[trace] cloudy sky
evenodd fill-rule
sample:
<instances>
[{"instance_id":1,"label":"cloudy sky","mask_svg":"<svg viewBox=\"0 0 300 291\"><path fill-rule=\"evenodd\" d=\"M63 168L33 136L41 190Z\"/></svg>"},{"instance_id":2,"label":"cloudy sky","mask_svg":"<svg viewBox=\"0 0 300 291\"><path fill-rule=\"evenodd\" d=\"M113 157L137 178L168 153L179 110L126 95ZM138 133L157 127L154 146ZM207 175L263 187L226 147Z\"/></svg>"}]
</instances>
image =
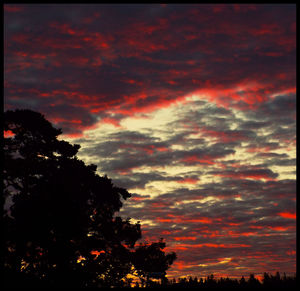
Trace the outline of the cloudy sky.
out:
<instances>
[{"instance_id":1,"label":"cloudy sky","mask_svg":"<svg viewBox=\"0 0 300 291\"><path fill-rule=\"evenodd\" d=\"M121 215L141 222L144 240L152 241L165 238L168 251L176 251L178 258L168 273L169 277L215 274L230 277L276 271L292 274L296 271L296 64L296 5L214 5L152 4L110 5L32 4L30 5L4 5L4 109L27 108L41 112L56 126L63 129L63 139L80 144L79 158L98 165L99 174L111 177L115 185L127 188L132 196L124 205Z\"/></svg>"}]
</instances>

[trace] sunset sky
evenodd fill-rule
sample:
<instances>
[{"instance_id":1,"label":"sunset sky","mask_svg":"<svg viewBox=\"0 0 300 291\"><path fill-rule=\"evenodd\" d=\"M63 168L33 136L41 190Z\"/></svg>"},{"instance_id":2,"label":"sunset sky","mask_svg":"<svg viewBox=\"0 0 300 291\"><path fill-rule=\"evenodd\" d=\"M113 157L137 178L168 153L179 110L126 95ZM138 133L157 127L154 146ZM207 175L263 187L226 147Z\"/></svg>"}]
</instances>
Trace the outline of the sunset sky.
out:
<instances>
[{"instance_id":1,"label":"sunset sky","mask_svg":"<svg viewBox=\"0 0 300 291\"><path fill-rule=\"evenodd\" d=\"M88 164L96 164L100 175L107 174L116 186L124 187L133 195L125 203L120 215L132 218L132 222L141 221L143 239L151 242L163 237L167 244L167 252L175 251L178 258L167 273L169 278L190 275L204 276L212 273L232 277L266 272L294 274L296 270L296 6L279 4L268 5L140 4L79 4L4 5L4 109L32 109L40 112L64 133L61 138L82 146L77 156Z\"/></svg>"}]
</instances>

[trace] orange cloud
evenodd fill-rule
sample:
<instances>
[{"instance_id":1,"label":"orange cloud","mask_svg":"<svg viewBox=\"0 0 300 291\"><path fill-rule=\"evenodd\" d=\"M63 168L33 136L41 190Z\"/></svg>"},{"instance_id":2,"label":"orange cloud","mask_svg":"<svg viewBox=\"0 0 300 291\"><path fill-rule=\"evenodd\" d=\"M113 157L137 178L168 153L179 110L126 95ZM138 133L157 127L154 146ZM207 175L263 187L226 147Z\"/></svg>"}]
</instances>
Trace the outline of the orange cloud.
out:
<instances>
[{"instance_id":1,"label":"orange cloud","mask_svg":"<svg viewBox=\"0 0 300 291\"><path fill-rule=\"evenodd\" d=\"M184 178L184 179L176 181L177 183L186 184L196 184L198 181L198 179L194 178Z\"/></svg>"}]
</instances>

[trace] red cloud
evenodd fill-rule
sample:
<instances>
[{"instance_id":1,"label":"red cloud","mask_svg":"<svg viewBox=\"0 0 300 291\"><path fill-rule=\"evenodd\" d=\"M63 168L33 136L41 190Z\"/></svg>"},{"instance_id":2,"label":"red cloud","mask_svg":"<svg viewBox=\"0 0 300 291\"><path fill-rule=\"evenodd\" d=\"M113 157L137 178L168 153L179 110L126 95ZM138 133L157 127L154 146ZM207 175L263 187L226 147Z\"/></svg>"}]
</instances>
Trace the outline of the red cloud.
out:
<instances>
[{"instance_id":1,"label":"red cloud","mask_svg":"<svg viewBox=\"0 0 300 291\"><path fill-rule=\"evenodd\" d=\"M259 146L252 146L248 148L247 149L246 151L250 153L261 152L269 152L273 149L275 149L279 147L280 146L276 146L276 145L271 147L269 146L264 147L257 145Z\"/></svg>"},{"instance_id":2,"label":"red cloud","mask_svg":"<svg viewBox=\"0 0 300 291\"><path fill-rule=\"evenodd\" d=\"M100 251L94 250L90 252L92 255L99 256L101 254L106 252L103 250Z\"/></svg>"},{"instance_id":3,"label":"red cloud","mask_svg":"<svg viewBox=\"0 0 300 291\"><path fill-rule=\"evenodd\" d=\"M190 240L196 240L196 237L186 237L183 236L179 237L175 237L173 238L177 241Z\"/></svg>"},{"instance_id":4,"label":"red cloud","mask_svg":"<svg viewBox=\"0 0 300 291\"><path fill-rule=\"evenodd\" d=\"M181 180L176 181L177 183L186 184L196 184L199 180L200 179L192 178L184 178Z\"/></svg>"},{"instance_id":5,"label":"red cloud","mask_svg":"<svg viewBox=\"0 0 300 291\"><path fill-rule=\"evenodd\" d=\"M210 130L204 127L201 130L201 135L204 137L209 136L214 137L220 142L227 143L236 141L241 140L247 140L248 138L248 137L239 132L233 131L224 132L222 131Z\"/></svg>"},{"instance_id":6,"label":"red cloud","mask_svg":"<svg viewBox=\"0 0 300 291\"><path fill-rule=\"evenodd\" d=\"M250 170L252 171L230 171L222 173L215 173L214 175L228 178L245 179L250 179L259 180L264 179L268 181L276 181L276 179L273 172L273 175L271 175L271 173L258 170L257 169L257 173L255 170Z\"/></svg>"},{"instance_id":7,"label":"red cloud","mask_svg":"<svg viewBox=\"0 0 300 291\"><path fill-rule=\"evenodd\" d=\"M191 218L182 216L172 215L174 214L169 214L166 216L171 218L165 218L157 217L156 219L160 222L169 222L181 224L182 223L196 223L207 224L211 224L213 223L213 219L212 218L204 217L199 217Z\"/></svg>"},{"instance_id":8,"label":"red cloud","mask_svg":"<svg viewBox=\"0 0 300 291\"><path fill-rule=\"evenodd\" d=\"M294 228L293 226L284 226L286 227L282 226L269 226L268 228L272 230L279 231L286 231L291 229L295 229Z\"/></svg>"},{"instance_id":9,"label":"red cloud","mask_svg":"<svg viewBox=\"0 0 300 291\"><path fill-rule=\"evenodd\" d=\"M285 212L281 212L277 214L280 214L278 215L284 218L291 219L296 219L296 213Z\"/></svg>"},{"instance_id":10,"label":"red cloud","mask_svg":"<svg viewBox=\"0 0 300 291\"><path fill-rule=\"evenodd\" d=\"M275 23L269 23L267 24L263 24L258 28L251 29L249 32L255 36L275 35L281 34L282 32L282 27Z\"/></svg>"},{"instance_id":11,"label":"red cloud","mask_svg":"<svg viewBox=\"0 0 300 291\"><path fill-rule=\"evenodd\" d=\"M17 6L8 5L4 5L4 12L18 12L23 11L23 7Z\"/></svg>"},{"instance_id":12,"label":"red cloud","mask_svg":"<svg viewBox=\"0 0 300 291\"><path fill-rule=\"evenodd\" d=\"M186 266L187 265L185 261L180 261L176 260L174 263L174 265L175 265L177 269L181 270L185 268ZM185 250L188 248L180 247L176 247L176 249L180 249Z\"/></svg>"},{"instance_id":13,"label":"red cloud","mask_svg":"<svg viewBox=\"0 0 300 291\"><path fill-rule=\"evenodd\" d=\"M4 132L4 138L10 138L14 136L14 134L11 130L7 130L5 131Z\"/></svg>"},{"instance_id":14,"label":"red cloud","mask_svg":"<svg viewBox=\"0 0 300 291\"><path fill-rule=\"evenodd\" d=\"M147 154L151 155L156 151L161 152L168 151L170 150L165 147L158 146L154 144L145 145L143 144L140 145L136 143L134 144L129 143L127 144L120 145L120 148L126 149L130 152L131 150L136 151L146 152ZM107 120L107 118L103 119L106 120Z\"/></svg>"},{"instance_id":15,"label":"red cloud","mask_svg":"<svg viewBox=\"0 0 300 291\"><path fill-rule=\"evenodd\" d=\"M54 117L56 118L52 118L52 122L57 123L65 122L69 123L80 124L82 123L82 120L74 119L72 120L66 119L59 117Z\"/></svg>"},{"instance_id":16,"label":"red cloud","mask_svg":"<svg viewBox=\"0 0 300 291\"><path fill-rule=\"evenodd\" d=\"M225 107L230 108L234 107L241 110L253 109L258 108L260 104L269 100L269 94L274 90L274 86L271 84L264 84L257 81L247 80L248 81L238 82L228 87L222 86L224 85L212 84L209 80L203 87L203 89L195 90L193 93L203 99L207 99L212 102L216 103L217 105ZM242 101L243 107L238 103Z\"/></svg>"},{"instance_id":17,"label":"red cloud","mask_svg":"<svg viewBox=\"0 0 300 291\"><path fill-rule=\"evenodd\" d=\"M132 201L136 201L137 202L149 199L148 197L138 196L133 196L129 199Z\"/></svg>"},{"instance_id":18,"label":"red cloud","mask_svg":"<svg viewBox=\"0 0 300 291\"><path fill-rule=\"evenodd\" d=\"M199 157L195 155L190 155L192 156L186 156L185 158L181 159L181 162L188 164L192 164L196 163L207 164L211 165L215 164L214 159L216 158L208 155L206 155Z\"/></svg>"},{"instance_id":19,"label":"red cloud","mask_svg":"<svg viewBox=\"0 0 300 291\"><path fill-rule=\"evenodd\" d=\"M201 248L205 247L210 248L247 248L252 246L248 244L224 244L208 243L204 243L202 244L183 244L179 245L182 247L193 248Z\"/></svg>"},{"instance_id":20,"label":"red cloud","mask_svg":"<svg viewBox=\"0 0 300 291\"><path fill-rule=\"evenodd\" d=\"M107 118L103 118L101 121L101 123L106 123L114 125L116 127L121 127L120 123L121 122L115 119L106 117Z\"/></svg>"}]
</instances>

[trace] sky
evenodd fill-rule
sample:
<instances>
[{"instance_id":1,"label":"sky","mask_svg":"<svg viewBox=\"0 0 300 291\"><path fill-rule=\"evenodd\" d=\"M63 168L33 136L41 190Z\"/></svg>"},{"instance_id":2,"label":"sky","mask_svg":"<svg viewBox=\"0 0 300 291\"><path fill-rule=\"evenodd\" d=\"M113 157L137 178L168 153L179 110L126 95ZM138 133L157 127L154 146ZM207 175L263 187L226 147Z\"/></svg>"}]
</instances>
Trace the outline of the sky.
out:
<instances>
[{"instance_id":1,"label":"sky","mask_svg":"<svg viewBox=\"0 0 300 291\"><path fill-rule=\"evenodd\" d=\"M4 109L30 109L40 112L57 127L63 130L62 139L82 145L77 156L88 164L96 164L100 175L107 175L116 186L126 188L133 196L125 202L119 216L132 218L132 222L141 221L143 241L156 241L161 237L166 240L167 252L176 251L177 259L167 273L169 278L184 276L204 276L208 275L238 277L254 274L285 272L292 275L296 272L296 6L291 4L107 4L5 4L4 9Z\"/></svg>"}]
</instances>

